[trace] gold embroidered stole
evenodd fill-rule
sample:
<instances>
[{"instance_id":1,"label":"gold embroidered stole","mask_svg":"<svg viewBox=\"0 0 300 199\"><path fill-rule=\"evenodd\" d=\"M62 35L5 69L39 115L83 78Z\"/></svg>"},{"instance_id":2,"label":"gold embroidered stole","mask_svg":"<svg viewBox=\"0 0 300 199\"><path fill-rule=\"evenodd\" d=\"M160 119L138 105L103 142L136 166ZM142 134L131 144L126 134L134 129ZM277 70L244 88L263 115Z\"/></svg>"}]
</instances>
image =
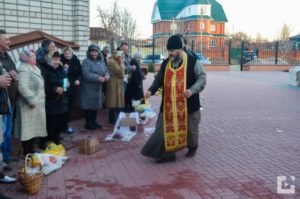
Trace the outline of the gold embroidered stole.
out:
<instances>
[{"instance_id":1,"label":"gold embroidered stole","mask_svg":"<svg viewBox=\"0 0 300 199\"><path fill-rule=\"evenodd\" d=\"M168 152L177 151L186 147L187 143L187 113L187 100L184 95L184 91L186 90L186 82L187 60L187 54L183 51L183 60L182 65L177 68L178 69L173 69L171 65L171 60L168 61L165 72L164 77L164 88L163 111L164 133L164 140L165 150Z\"/></svg>"}]
</instances>

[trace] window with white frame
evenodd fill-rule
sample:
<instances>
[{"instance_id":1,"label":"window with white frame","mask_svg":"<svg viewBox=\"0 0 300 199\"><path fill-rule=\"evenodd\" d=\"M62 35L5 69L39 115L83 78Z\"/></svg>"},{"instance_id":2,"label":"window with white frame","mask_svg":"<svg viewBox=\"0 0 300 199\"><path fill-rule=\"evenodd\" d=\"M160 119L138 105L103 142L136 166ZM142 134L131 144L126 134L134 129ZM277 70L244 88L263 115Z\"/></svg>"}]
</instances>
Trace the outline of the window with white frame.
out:
<instances>
[{"instance_id":1,"label":"window with white frame","mask_svg":"<svg viewBox=\"0 0 300 199\"><path fill-rule=\"evenodd\" d=\"M200 26L200 30L204 30L205 28L205 23L203 22L201 22Z\"/></svg>"},{"instance_id":2,"label":"window with white frame","mask_svg":"<svg viewBox=\"0 0 300 199\"><path fill-rule=\"evenodd\" d=\"M216 32L216 25L212 24L210 26L210 31L214 32L215 30Z\"/></svg>"},{"instance_id":3,"label":"window with white frame","mask_svg":"<svg viewBox=\"0 0 300 199\"><path fill-rule=\"evenodd\" d=\"M210 40L210 47L216 47L216 40Z\"/></svg>"}]
</instances>

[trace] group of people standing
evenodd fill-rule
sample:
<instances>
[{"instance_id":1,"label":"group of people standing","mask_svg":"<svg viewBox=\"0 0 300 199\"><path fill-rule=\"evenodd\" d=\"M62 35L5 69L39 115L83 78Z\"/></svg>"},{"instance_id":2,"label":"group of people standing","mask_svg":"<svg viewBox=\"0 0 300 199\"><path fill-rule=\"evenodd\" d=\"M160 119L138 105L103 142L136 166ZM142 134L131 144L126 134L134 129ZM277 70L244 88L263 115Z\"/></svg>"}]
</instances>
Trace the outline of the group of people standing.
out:
<instances>
[{"instance_id":1,"label":"group of people standing","mask_svg":"<svg viewBox=\"0 0 300 199\"><path fill-rule=\"evenodd\" d=\"M2 104L5 98L9 98L10 109L9 113L3 113L0 106L1 125L0 132L1 150L4 158L0 162L0 181L5 183L14 182L14 178L4 175L3 171L11 170L10 164L11 142L12 132L15 137L20 139L22 143L23 155L35 152L35 139L39 138L39 148L45 149L48 142L53 142L59 145L61 138L60 133L64 131L69 134L75 131L68 125L71 108L74 102L77 101L79 106L84 110L86 123L85 128L89 130L98 129L102 127L99 120L97 118L98 110L106 106L109 110L109 115L108 119L110 123L115 124L119 111L132 111L131 100L138 100L143 98L143 90L142 81L144 77L141 68L141 53L136 53L131 61L129 57L128 52L128 43L122 43L118 50L111 52L110 48L106 46L101 51L98 45L92 44L88 47L87 56L81 63L70 47L65 47L60 54L56 49L55 42L47 39L42 42L41 46L36 52L32 49L24 49L19 55L20 66L18 68L8 53L10 42L8 35L4 30L0 30L0 101ZM130 95L125 92L133 92L139 95Z\"/></svg>"},{"instance_id":2,"label":"group of people standing","mask_svg":"<svg viewBox=\"0 0 300 199\"><path fill-rule=\"evenodd\" d=\"M82 82L80 90L79 104L85 112L85 119L86 121L85 128L91 130L103 127L97 121L97 110L103 108L103 106L109 109L109 115L108 119L111 124L115 124L120 111L131 112L133 111L132 104L132 100L141 100L143 97L143 83L144 75L141 69L141 61L142 55L138 52L134 54L133 59L130 59L128 53L128 43L122 43L118 49L112 53L111 57L107 55L111 54L108 47L104 47L101 52L98 45L92 44L88 47L87 58L82 61ZM135 95L130 94L134 92Z\"/></svg>"},{"instance_id":3,"label":"group of people standing","mask_svg":"<svg viewBox=\"0 0 300 199\"><path fill-rule=\"evenodd\" d=\"M22 142L23 155L35 152L35 138L40 138L39 145L41 149L45 149L47 142L52 141L58 144L60 143L60 137L59 135L61 131L71 131L68 127L69 99L72 99L72 86L79 84L73 80L74 74L79 77L81 72L81 65L79 61L77 65L72 62L72 67L68 67L67 63L71 62L73 59L77 59L70 48L65 48L62 55L56 50L55 43L49 40L43 41L41 46L36 53L33 49L24 49L19 54L19 58L20 64L18 68L8 53L10 42L9 38L4 30L0 30L0 93L1 107L9 106L9 112L4 112L1 110L1 122L2 128L0 129L1 147L3 160L1 163L4 167L0 169L0 181L5 183L14 182L16 179L3 175L3 170L6 171L12 170L9 163L13 160L11 157L11 142L12 134ZM65 70L70 68L70 72ZM67 56L71 53L71 56Z\"/></svg>"},{"instance_id":4,"label":"group of people standing","mask_svg":"<svg viewBox=\"0 0 300 199\"><path fill-rule=\"evenodd\" d=\"M142 71L141 66L142 53L136 52L130 60L127 43L122 43L119 48L111 52L110 47L104 47L101 52L99 45L92 44L88 47L87 56L81 63L70 47L64 48L61 54L56 50L55 43L50 40L44 40L41 46L36 52L32 49L23 50L19 55L21 65L18 69L8 53L10 42L9 38L4 30L0 30L0 127L0 139L3 158L0 163L0 182L9 183L17 180L3 174L3 170L10 170L11 135L13 130L15 137L22 141L23 155L35 152L34 144L35 138L39 138L39 148L44 149L49 141L59 144L61 139L60 134L63 130L67 133L75 132L68 124L72 105L77 97L79 106L85 111L85 128L91 130L103 128L97 118L98 110L104 106L109 109L108 121L114 125L120 111L133 112L132 100L139 100L149 97L162 87L162 102L156 125L155 131L140 152L144 155L155 159L157 163L176 162L175 152L188 147L187 157L193 157L196 153L198 146L198 127L201 119L199 94L206 86L206 75L202 65L193 52L188 49L182 36L178 35L171 36L168 40L167 46L169 57L164 60L152 85L143 94L143 80L145 76ZM5 99L9 106L9 112L4 112L3 106Z\"/></svg>"}]
</instances>

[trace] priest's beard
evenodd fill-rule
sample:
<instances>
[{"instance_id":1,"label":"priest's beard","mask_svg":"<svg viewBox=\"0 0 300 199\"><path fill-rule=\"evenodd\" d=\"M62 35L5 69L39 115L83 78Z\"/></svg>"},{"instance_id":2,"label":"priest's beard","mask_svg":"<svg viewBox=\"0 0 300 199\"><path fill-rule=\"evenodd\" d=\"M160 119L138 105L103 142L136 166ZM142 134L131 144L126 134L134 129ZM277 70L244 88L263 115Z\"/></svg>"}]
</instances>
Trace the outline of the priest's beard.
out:
<instances>
[{"instance_id":1,"label":"priest's beard","mask_svg":"<svg viewBox=\"0 0 300 199\"><path fill-rule=\"evenodd\" d=\"M171 61L176 62L178 62L180 58L180 53L179 52L174 55L169 55Z\"/></svg>"}]
</instances>

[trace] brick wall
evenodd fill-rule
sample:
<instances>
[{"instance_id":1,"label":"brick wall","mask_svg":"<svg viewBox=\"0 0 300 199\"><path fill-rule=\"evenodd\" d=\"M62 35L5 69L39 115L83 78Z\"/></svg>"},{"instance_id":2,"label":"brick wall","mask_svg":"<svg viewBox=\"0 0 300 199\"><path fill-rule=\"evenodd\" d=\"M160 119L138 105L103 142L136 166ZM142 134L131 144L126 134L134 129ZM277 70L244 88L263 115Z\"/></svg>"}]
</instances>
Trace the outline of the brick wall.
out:
<instances>
[{"instance_id":1,"label":"brick wall","mask_svg":"<svg viewBox=\"0 0 300 199\"><path fill-rule=\"evenodd\" d=\"M206 47L209 48L209 41L212 40L216 40L216 46L220 46L224 44L224 38L207 36L208 35L204 35L208 33L211 34L221 34L221 35L225 33L225 25L226 24L203 19L202 21L205 25L204 29L202 30L203 34L202 38L202 42L205 43ZM200 26L201 22L200 18L196 20L192 20L181 22L177 22L175 21L176 26L177 24L177 29L174 33L179 33L178 32L183 34L188 33L196 33L200 34L201 31ZM171 27L172 21L161 21L153 24L153 30L154 34L168 34L172 33ZM197 48L199 48L201 39L201 35L198 35L194 36L188 36L187 38L190 45L192 41L194 39L194 43ZM163 36L165 37L156 38L156 40L160 41L160 39L164 41L165 41L168 36ZM216 28L213 32L211 29L211 25L215 25ZM158 42L159 44L164 42Z\"/></svg>"},{"instance_id":2,"label":"brick wall","mask_svg":"<svg viewBox=\"0 0 300 199\"><path fill-rule=\"evenodd\" d=\"M230 65L204 65L205 72L206 71L229 71L231 70Z\"/></svg>"},{"instance_id":3,"label":"brick wall","mask_svg":"<svg viewBox=\"0 0 300 199\"><path fill-rule=\"evenodd\" d=\"M88 42L89 34L89 0L17 0L2 0L0 3L0 27L6 30L10 36L29 32L35 30L40 30L64 40L69 41L73 41L81 46L79 54L80 58L84 57Z\"/></svg>"},{"instance_id":4,"label":"brick wall","mask_svg":"<svg viewBox=\"0 0 300 199\"><path fill-rule=\"evenodd\" d=\"M295 66L287 65L244 65L243 67L243 71L284 71L288 70L293 67Z\"/></svg>"}]
</instances>

